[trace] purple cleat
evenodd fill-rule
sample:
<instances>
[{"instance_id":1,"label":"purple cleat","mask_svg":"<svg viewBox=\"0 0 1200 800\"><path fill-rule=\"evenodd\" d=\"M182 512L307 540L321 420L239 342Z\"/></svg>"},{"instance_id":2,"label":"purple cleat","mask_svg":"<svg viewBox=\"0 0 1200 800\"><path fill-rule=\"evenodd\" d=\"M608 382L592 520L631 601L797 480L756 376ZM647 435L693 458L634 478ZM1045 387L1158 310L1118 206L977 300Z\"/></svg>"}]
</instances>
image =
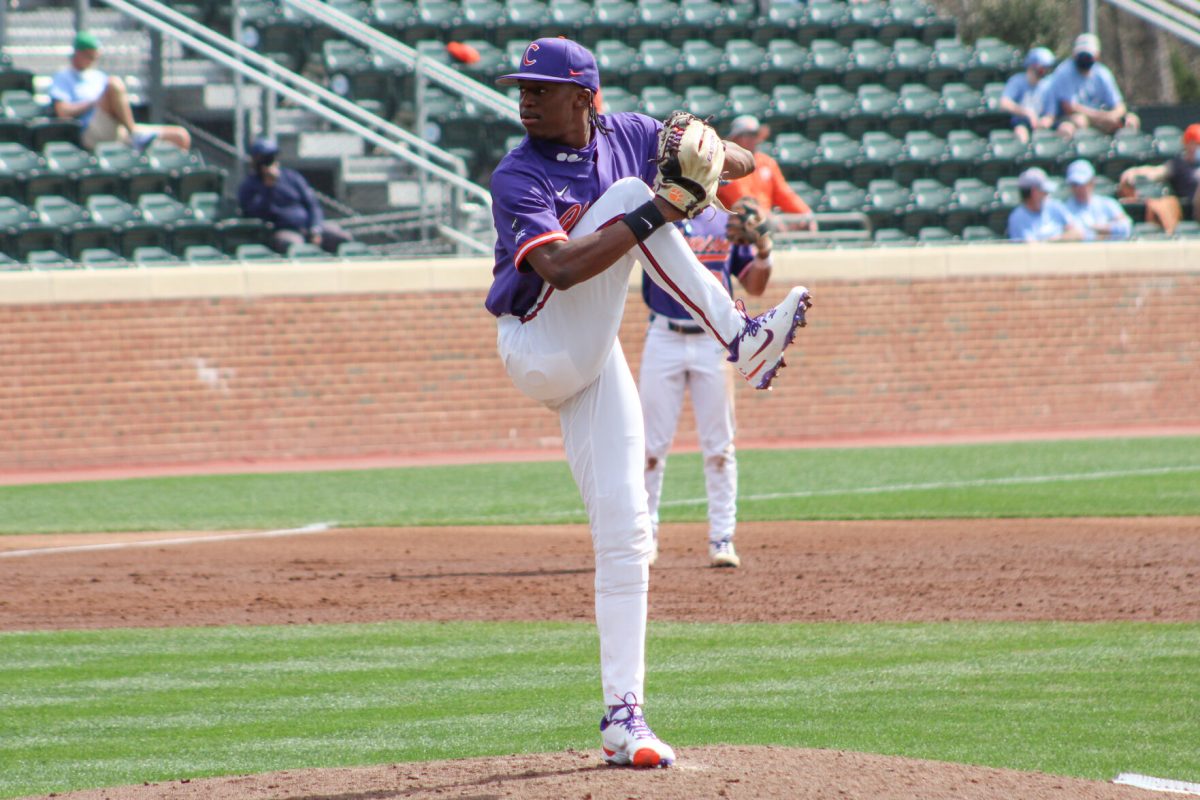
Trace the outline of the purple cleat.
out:
<instances>
[{"instance_id":1,"label":"purple cleat","mask_svg":"<svg viewBox=\"0 0 1200 800\"><path fill-rule=\"evenodd\" d=\"M747 318L745 327L729 348L731 354L728 360L733 363L739 372L759 390L768 390L779 369L785 366L783 352L793 341L797 328L806 326L805 313L812 303L809 291L803 285L792 288L782 303L754 318Z\"/></svg>"}]
</instances>

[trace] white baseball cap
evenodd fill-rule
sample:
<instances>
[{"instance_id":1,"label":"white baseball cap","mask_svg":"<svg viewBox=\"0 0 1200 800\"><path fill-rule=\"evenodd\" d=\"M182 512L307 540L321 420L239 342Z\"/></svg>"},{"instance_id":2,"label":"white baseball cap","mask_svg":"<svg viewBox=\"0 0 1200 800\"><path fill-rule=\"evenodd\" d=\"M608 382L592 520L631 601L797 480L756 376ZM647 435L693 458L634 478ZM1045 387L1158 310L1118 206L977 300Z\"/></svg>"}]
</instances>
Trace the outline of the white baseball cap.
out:
<instances>
[{"instance_id":1,"label":"white baseball cap","mask_svg":"<svg viewBox=\"0 0 1200 800\"><path fill-rule=\"evenodd\" d=\"M1088 160L1080 159L1071 163L1066 170L1066 179L1069 184L1078 185L1083 185L1088 183L1094 179L1096 172L1094 168Z\"/></svg>"},{"instance_id":2,"label":"white baseball cap","mask_svg":"<svg viewBox=\"0 0 1200 800\"><path fill-rule=\"evenodd\" d=\"M761 126L759 120L753 115L746 114L735 117L731 123L728 135L732 137L747 134L757 133Z\"/></svg>"},{"instance_id":3,"label":"white baseball cap","mask_svg":"<svg viewBox=\"0 0 1200 800\"><path fill-rule=\"evenodd\" d=\"M1095 57L1099 55L1100 51L1100 40L1094 33L1082 33L1074 40L1073 54L1087 53Z\"/></svg>"},{"instance_id":4,"label":"white baseball cap","mask_svg":"<svg viewBox=\"0 0 1200 800\"><path fill-rule=\"evenodd\" d=\"M1017 186L1021 189L1033 189L1035 188L1048 193L1054 191L1054 184L1048 177L1046 173L1043 169L1036 167L1032 167L1022 172L1018 177Z\"/></svg>"}]
</instances>

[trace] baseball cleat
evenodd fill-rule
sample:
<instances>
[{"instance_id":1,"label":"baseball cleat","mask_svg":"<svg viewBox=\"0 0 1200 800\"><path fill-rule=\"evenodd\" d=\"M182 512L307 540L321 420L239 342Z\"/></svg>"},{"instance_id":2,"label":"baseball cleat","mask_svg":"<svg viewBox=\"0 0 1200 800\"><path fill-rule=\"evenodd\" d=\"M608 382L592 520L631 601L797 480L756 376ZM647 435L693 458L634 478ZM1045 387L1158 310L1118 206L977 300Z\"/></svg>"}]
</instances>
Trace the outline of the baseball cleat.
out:
<instances>
[{"instance_id":1,"label":"baseball cleat","mask_svg":"<svg viewBox=\"0 0 1200 800\"><path fill-rule=\"evenodd\" d=\"M712 567L726 567L735 568L740 567L740 559L736 553L732 540L728 538L713 542L710 542L709 549L710 563Z\"/></svg>"},{"instance_id":2,"label":"baseball cleat","mask_svg":"<svg viewBox=\"0 0 1200 800\"><path fill-rule=\"evenodd\" d=\"M610 706L608 713L601 719L600 726L604 758L609 764L647 768L671 766L675 760L675 754L672 748L656 736L646 723L636 697L633 693L627 693L619 705Z\"/></svg>"},{"instance_id":3,"label":"baseball cleat","mask_svg":"<svg viewBox=\"0 0 1200 800\"><path fill-rule=\"evenodd\" d=\"M737 370L758 389L767 390L780 369L785 366L783 355L785 349L792 343L797 329L806 325L805 313L812 303L810 293L803 285L792 288L782 303L756 317L747 317L745 328L731 345L729 361L734 363Z\"/></svg>"}]
</instances>

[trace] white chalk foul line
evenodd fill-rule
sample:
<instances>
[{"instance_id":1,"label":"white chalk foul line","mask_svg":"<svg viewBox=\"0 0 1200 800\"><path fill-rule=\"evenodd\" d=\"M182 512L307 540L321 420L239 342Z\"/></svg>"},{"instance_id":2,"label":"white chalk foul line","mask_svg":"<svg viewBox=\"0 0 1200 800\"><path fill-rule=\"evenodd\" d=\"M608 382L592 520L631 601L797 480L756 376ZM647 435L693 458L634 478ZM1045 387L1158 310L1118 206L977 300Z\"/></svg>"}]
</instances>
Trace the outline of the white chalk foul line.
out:
<instances>
[{"instance_id":1,"label":"white chalk foul line","mask_svg":"<svg viewBox=\"0 0 1200 800\"><path fill-rule=\"evenodd\" d=\"M1200 465L1182 465L1184 466L1076 473L1067 473L1031 476L1016 476L940 482L895 484L879 486L743 495L739 495L738 502L828 496L874 494L893 492L948 489L987 486L1038 484L1077 480L1098 480L1111 478L1159 475L1200 471ZM703 504L707 502L706 498L692 498L661 502L661 506L681 506Z\"/></svg>"},{"instance_id":2,"label":"white chalk foul line","mask_svg":"<svg viewBox=\"0 0 1200 800\"><path fill-rule=\"evenodd\" d=\"M320 522L297 528L227 534L206 535L131 542L115 542L29 549L0 552L0 558L11 558L59 553L113 550L142 547L152 547L248 539L269 538L313 534L328 531L337 524L333 522Z\"/></svg>"},{"instance_id":3,"label":"white chalk foul line","mask_svg":"<svg viewBox=\"0 0 1200 800\"><path fill-rule=\"evenodd\" d=\"M1200 783L1191 783L1175 780L1143 775L1135 773L1121 773L1113 780L1113 784L1123 784L1160 792L1200 796Z\"/></svg>"}]
</instances>

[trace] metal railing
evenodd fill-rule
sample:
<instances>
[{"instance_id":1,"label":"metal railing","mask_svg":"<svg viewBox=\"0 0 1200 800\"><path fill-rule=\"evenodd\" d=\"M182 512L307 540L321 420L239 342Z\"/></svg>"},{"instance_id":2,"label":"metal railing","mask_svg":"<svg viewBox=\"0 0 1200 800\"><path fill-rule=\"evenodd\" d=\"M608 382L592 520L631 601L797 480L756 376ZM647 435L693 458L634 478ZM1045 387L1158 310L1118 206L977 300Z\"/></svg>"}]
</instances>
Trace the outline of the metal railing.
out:
<instances>
[{"instance_id":1,"label":"metal railing","mask_svg":"<svg viewBox=\"0 0 1200 800\"><path fill-rule=\"evenodd\" d=\"M337 127L356 134L382 151L451 186L449 213L435 222L436 229L447 238L465 248L480 253L491 253L492 243L475 239L462 231L464 196L473 198L490 210L491 197L488 191L465 177L466 167L462 159L435 146L405 129L366 111L332 91L303 77L155 0L98 0L138 21L152 31L166 35L230 70L237 76L270 90L321 117ZM238 140L235 144L240 155L243 142ZM432 207L433 203L426 203L422 196L421 207Z\"/></svg>"},{"instance_id":2,"label":"metal railing","mask_svg":"<svg viewBox=\"0 0 1200 800\"><path fill-rule=\"evenodd\" d=\"M1111 5L1137 17L1195 46L1200 48L1200 3L1196 0L1103 0ZM1084 0L1084 28L1090 31L1095 32L1095 7L1097 0Z\"/></svg>"}]
</instances>

